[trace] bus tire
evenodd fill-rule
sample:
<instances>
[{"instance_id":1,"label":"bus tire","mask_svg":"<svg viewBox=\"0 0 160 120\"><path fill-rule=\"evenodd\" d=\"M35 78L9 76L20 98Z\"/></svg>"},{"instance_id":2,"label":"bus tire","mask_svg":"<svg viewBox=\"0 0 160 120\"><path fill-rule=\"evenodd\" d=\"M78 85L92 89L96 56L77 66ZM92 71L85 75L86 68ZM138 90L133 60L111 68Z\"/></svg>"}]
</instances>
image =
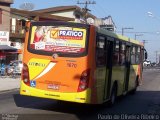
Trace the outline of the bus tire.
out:
<instances>
[{"instance_id":1,"label":"bus tire","mask_svg":"<svg viewBox=\"0 0 160 120\"><path fill-rule=\"evenodd\" d=\"M114 84L112 88L112 89L109 101L109 106L113 106L116 100L117 94L117 84Z\"/></svg>"},{"instance_id":2,"label":"bus tire","mask_svg":"<svg viewBox=\"0 0 160 120\"><path fill-rule=\"evenodd\" d=\"M130 93L133 94L135 94L137 90L137 88L139 84L139 77L137 75L135 83L135 88L133 90L132 89Z\"/></svg>"}]
</instances>

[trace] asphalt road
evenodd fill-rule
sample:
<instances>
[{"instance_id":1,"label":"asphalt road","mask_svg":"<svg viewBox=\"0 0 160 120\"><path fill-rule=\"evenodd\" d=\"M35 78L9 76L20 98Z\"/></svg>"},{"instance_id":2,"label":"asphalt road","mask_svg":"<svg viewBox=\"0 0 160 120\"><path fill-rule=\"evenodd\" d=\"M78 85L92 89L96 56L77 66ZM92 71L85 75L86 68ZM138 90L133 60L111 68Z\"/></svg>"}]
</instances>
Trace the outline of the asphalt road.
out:
<instances>
[{"instance_id":1,"label":"asphalt road","mask_svg":"<svg viewBox=\"0 0 160 120\"><path fill-rule=\"evenodd\" d=\"M145 69L143 74L144 78L143 85L139 87L137 92L133 95L128 94L128 95L124 97L120 97L116 103L113 107L97 105L85 105L73 103L63 102L59 102L52 100L36 98L28 97L24 96L20 96L18 91L14 91L5 93L0 93L0 115L1 113L0 119L4 120L6 118L22 120L77 120L95 120L99 119L103 120L112 119L142 119L153 120L160 119L160 70L152 69L153 70L147 69ZM151 114L155 114L153 116L149 115Z\"/></svg>"}]
</instances>

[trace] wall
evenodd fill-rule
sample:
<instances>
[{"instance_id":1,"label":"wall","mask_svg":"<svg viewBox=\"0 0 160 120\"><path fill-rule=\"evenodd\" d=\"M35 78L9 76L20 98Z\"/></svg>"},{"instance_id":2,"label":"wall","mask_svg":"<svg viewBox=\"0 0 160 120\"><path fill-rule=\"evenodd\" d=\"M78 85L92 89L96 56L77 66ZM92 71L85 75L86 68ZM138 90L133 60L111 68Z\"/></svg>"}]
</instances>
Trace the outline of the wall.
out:
<instances>
[{"instance_id":1,"label":"wall","mask_svg":"<svg viewBox=\"0 0 160 120\"><path fill-rule=\"evenodd\" d=\"M75 11L61 11L63 12L52 13L52 15L55 15L65 17L75 18L74 14L72 13Z\"/></svg>"},{"instance_id":2,"label":"wall","mask_svg":"<svg viewBox=\"0 0 160 120\"><path fill-rule=\"evenodd\" d=\"M10 31L10 6L4 6L0 4L0 8L2 9L2 24L0 24L0 31Z\"/></svg>"}]
</instances>

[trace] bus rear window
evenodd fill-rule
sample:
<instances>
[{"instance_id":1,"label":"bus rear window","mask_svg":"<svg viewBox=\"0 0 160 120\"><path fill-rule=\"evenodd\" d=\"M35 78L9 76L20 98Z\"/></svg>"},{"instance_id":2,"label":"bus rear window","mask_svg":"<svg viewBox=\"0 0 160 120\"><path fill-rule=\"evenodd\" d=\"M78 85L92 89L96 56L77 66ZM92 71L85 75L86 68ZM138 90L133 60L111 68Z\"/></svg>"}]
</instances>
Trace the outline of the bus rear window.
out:
<instances>
[{"instance_id":1,"label":"bus rear window","mask_svg":"<svg viewBox=\"0 0 160 120\"><path fill-rule=\"evenodd\" d=\"M31 31L29 46L30 49L37 51L53 52L64 53L62 54L77 53L82 53L85 51L86 45L86 29L84 28L69 27L63 26L32 26Z\"/></svg>"}]
</instances>

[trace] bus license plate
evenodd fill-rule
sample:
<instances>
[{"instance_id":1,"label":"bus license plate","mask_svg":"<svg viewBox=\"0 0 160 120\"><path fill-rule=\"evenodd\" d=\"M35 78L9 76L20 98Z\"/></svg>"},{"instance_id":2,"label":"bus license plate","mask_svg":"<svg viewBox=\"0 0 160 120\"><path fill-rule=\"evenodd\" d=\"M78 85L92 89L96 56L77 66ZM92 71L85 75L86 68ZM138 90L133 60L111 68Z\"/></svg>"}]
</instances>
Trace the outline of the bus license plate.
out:
<instances>
[{"instance_id":1,"label":"bus license plate","mask_svg":"<svg viewBox=\"0 0 160 120\"><path fill-rule=\"evenodd\" d=\"M59 85L49 84L48 87L48 89L58 90L59 89Z\"/></svg>"}]
</instances>

